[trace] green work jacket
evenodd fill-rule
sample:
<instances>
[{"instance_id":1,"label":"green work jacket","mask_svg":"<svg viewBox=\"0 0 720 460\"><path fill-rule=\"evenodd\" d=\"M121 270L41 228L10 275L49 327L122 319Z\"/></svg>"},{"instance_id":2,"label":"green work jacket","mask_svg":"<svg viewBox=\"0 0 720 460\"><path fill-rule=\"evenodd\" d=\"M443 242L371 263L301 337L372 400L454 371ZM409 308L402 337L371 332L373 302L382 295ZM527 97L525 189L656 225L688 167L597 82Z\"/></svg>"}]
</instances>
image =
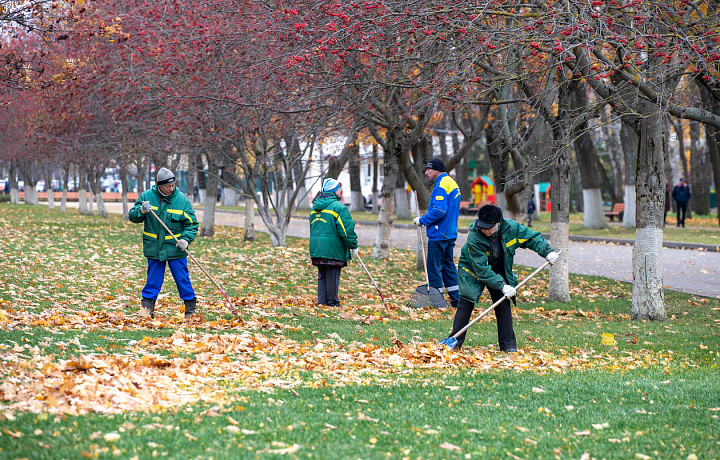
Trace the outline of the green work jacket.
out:
<instances>
[{"instance_id":1,"label":"green work jacket","mask_svg":"<svg viewBox=\"0 0 720 460\"><path fill-rule=\"evenodd\" d=\"M187 257L187 253L176 247L176 243L172 235L168 234L165 229L151 213L142 214L141 207L143 201L149 201L155 213L165 224L177 238L186 240L191 244L198 232L199 224L189 201L184 194L175 188L172 194L166 197L162 196L157 189L157 185L152 188L141 193L137 201L130 210L128 216L130 221L136 223L144 223L142 236L143 240L143 254L148 258L164 261Z\"/></svg>"},{"instance_id":2,"label":"green work jacket","mask_svg":"<svg viewBox=\"0 0 720 460\"><path fill-rule=\"evenodd\" d=\"M309 246L311 258L320 258L347 261L351 258L350 250L358 248L357 235L354 230L355 225L350 213L347 208L334 193L322 193L315 199L310 216L310 241Z\"/></svg>"},{"instance_id":3,"label":"green work jacket","mask_svg":"<svg viewBox=\"0 0 720 460\"><path fill-rule=\"evenodd\" d=\"M458 265L459 287L460 297L472 302L477 302L486 286L491 289L501 290L505 283L515 287L518 282L512 270L515 253L518 248L527 248L537 252L540 256L545 257L553 250L547 241L537 232L511 219L504 219L499 228L501 243L504 253L504 273L500 274L494 272L491 267L492 250L489 242L479 229L475 229L475 220L470 226L468 236L465 244L462 248Z\"/></svg>"}]
</instances>

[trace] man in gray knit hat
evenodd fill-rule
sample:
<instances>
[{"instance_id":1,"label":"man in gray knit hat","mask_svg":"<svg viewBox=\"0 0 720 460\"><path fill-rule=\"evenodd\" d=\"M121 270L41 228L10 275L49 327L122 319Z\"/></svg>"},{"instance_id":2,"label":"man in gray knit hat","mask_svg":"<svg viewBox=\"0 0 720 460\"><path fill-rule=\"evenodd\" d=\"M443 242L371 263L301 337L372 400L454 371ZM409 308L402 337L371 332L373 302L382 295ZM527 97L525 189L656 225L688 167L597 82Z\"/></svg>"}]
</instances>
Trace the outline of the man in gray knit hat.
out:
<instances>
[{"instance_id":1,"label":"man in gray knit hat","mask_svg":"<svg viewBox=\"0 0 720 460\"><path fill-rule=\"evenodd\" d=\"M185 305L185 317L196 314L196 296L190 280L187 264L187 247L196 237L199 225L191 205L186 196L175 187L175 175L169 170L161 167L156 176L156 186L141 193L137 201L129 213L129 221L136 223L144 223L142 236L143 242L143 253L148 261L146 284L142 292L140 315L154 317L155 304L164 280L166 262L170 269L181 297ZM151 209L173 234L168 234L162 224L152 215Z\"/></svg>"}]
</instances>

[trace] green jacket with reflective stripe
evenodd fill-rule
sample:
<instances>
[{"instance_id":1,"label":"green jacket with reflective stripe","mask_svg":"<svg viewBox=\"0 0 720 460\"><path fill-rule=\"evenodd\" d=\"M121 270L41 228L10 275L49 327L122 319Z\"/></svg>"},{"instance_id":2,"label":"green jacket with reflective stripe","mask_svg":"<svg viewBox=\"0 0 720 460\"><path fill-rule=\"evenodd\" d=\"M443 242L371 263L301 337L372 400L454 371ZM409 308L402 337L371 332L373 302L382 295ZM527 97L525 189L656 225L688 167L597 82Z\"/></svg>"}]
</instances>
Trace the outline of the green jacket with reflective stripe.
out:
<instances>
[{"instance_id":1,"label":"green jacket with reflective stripe","mask_svg":"<svg viewBox=\"0 0 720 460\"><path fill-rule=\"evenodd\" d=\"M322 193L315 199L310 216L310 241L309 246L311 258L321 258L346 261L351 258L350 250L358 247L357 236L354 230L355 225L350 213L347 208L334 193Z\"/></svg>"},{"instance_id":2,"label":"green jacket with reflective stripe","mask_svg":"<svg viewBox=\"0 0 720 460\"><path fill-rule=\"evenodd\" d=\"M462 249L458 265L458 272L460 292L461 297L472 302L477 302L485 286L499 291L505 284L505 278L510 286L516 286L518 281L512 271L514 256L518 248L527 248L537 252L540 256L545 257L553 250L549 243L537 232L511 219L504 219L499 229L501 244L504 251L504 274L495 273L491 267L491 256L492 250L489 242L479 229L475 229L475 220L471 224L466 242Z\"/></svg>"},{"instance_id":3,"label":"green jacket with reflective stripe","mask_svg":"<svg viewBox=\"0 0 720 460\"><path fill-rule=\"evenodd\" d=\"M163 261L187 257L186 253L178 248L174 239L150 213L142 214L141 207L143 201L150 201L155 214L159 217L178 239L183 239L191 243L197 235L199 224L189 201L184 194L175 188L172 194L166 197L162 196L157 189L157 185L141 193L137 201L130 210L128 216L130 221L136 223L144 223L143 234L143 253L146 257Z\"/></svg>"}]
</instances>

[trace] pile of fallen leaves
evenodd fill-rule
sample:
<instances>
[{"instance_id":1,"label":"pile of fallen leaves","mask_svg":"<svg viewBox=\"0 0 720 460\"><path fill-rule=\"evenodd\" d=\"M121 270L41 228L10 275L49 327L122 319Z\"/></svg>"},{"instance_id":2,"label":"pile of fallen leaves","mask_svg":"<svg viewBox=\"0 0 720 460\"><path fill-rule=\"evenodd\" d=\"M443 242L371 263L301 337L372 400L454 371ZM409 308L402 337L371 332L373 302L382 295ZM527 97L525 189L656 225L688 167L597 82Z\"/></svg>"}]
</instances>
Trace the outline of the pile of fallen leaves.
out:
<instances>
[{"instance_id":1,"label":"pile of fallen leaves","mask_svg":"<svg viewBox=\"0 0 720 460\"><path fill-rule=\"evenodd\" d=\"M431 379L435 370L471 369L479 372L500 369L546 373L593 369L620 370L670 364L671 356L644 351L627 352L620 358L601 352L581 350L556 356L546 352L528 348L517 354L507 354L481 347L457 353L430 342L403 343L395 338L389 347L355 341L347 344L339 336L302 343L281 337L269 337L248 331L222 334L200 333L179 329L169 337L145 338L122 348L119 354L90 353L66 359L56 359L47 349L29 345L1 346L0 351L3 383L0 387L0 397L11 409L79 414L90 412L109 413L138 410L159 411L196 401L218 403L226 401L234 390L282 388L401 383Z\"/></svg>"}]
</instances>

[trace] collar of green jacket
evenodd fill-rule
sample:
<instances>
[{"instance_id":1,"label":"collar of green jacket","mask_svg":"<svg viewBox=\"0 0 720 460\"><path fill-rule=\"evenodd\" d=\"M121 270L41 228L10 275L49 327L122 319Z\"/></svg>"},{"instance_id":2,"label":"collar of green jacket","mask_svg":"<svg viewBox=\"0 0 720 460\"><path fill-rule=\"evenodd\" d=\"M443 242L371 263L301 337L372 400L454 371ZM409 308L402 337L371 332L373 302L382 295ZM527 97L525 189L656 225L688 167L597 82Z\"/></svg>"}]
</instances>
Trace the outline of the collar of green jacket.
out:
<instances>
[{"instance_id":1,"label":"collar of green jacket","mask_svg":"<svg viewBox=\"0 0 720 460\"><path fill-rule=\"evenodd\" d=\"M334 193L321 192L323 193L319 194L313 202L313 211L320 211L327 208L331 204L336 201L340 201L340 198Z\"/></svg>"}]
</instances>

